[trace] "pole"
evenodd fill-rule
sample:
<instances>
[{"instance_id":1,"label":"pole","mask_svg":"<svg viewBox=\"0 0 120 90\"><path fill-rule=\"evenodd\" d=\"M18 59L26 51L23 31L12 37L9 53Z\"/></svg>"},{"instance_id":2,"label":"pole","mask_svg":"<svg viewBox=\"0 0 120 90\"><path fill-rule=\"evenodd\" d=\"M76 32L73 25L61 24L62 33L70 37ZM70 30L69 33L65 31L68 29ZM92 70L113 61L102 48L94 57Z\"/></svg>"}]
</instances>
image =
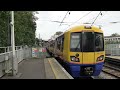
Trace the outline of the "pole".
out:
<instances>
[{"instance_id":1,"label":"pole","mask_svg":"<svg viewBox=\"0 0 120 90\"><path fill-rule=\"evenodd\" d=\"M15 54L15 43L14 30L14 11L11 11L11 38L12 52L12 61L13 59L12 68L12 74L15 75L17 74L18 70L18 64Z\"/></svg>"},{"instance_id":2,"label":"pole","mask_svg":"<svg viewBox=\"0 0 120 90\"><path fill-rule=\"evenodd\" d=\"M40 35L39 33L39 46L41 46L41 42Z\"/></svg>"},{"instance_id":3,"label":"pole","mask_svg":"<svg viewBox=\"0 0 120 90\"><path fill-rule=\"evenodd\" d=\"M39 41L40 39L40 33L39 35Z\"/></svg>"}]
</instances>

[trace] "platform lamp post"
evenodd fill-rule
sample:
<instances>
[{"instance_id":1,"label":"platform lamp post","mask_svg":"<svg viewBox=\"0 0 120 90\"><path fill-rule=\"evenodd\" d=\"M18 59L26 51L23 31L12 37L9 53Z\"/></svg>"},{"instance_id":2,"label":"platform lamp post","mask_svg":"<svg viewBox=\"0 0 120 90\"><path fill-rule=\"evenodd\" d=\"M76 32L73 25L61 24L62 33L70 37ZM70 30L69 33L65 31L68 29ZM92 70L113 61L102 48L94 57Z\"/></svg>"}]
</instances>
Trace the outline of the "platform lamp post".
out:
<instances>
[{"instance_id":1,"label":"platform lamp post","mask_svg":"<svg viewBox=\"0 0 120 90\"><path fill-rule=\"evenodd\" d=\"M12 74L13 76L17 75L18 69L18 64L15 53L15 42L14 29L14 11L9 12L11 13L11 24L10 22L11 28L11 39L12 53Z\"/></svg>"}]
</instances>

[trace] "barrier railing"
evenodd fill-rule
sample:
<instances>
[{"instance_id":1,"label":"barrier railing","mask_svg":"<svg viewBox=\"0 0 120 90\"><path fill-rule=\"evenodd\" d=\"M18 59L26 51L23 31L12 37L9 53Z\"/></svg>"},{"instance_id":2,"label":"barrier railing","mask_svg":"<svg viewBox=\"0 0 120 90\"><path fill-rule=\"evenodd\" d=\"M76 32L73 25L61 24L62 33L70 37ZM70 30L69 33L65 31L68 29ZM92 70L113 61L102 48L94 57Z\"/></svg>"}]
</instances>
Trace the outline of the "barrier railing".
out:
<instances>
[{"instance_id":1,"label":"barrier railing","mask_svg":"<svg viewBox=\"0 0 120 90\"><path fill-rule=\"evenodd\" d=\"M105 47L105 54L107 55L116 56L120 56L120 44L106 44Z\"/></svg>"},{"instance_id":2,"label":"barrier railing","mask_svg":"<svg viewBox=\"0 0 120 90\"><path fill-rule=\"evenodd\" d=\"M11 47L0 47L0 48L4 48L4 52L2 53L0 53L0 77L2 77L5 73L9 73L11 71L12 67L12 54ZM14 47L16 48L15 53L16 51L15 56L16 54L16 59L18 63L25 59L33 57L32 56L32 52L31 48L27 47L18 46Z\"/></svg>"}]
</instances>

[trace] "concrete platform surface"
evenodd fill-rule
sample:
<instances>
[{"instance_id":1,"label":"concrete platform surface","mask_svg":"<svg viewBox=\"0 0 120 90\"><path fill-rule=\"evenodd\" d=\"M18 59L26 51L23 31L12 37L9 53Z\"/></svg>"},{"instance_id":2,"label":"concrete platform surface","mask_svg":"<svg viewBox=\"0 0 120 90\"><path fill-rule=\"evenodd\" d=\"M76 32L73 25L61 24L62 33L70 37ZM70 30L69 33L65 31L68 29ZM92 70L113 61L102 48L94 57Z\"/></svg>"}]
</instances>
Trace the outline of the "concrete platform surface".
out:
<instances>
[{"instance_id":1,"label":"concrete platform surface","mask_svg":"<svg viewBox=\"0 0 120 90\"><path fill-rule=\"evenodd\" d=\"M23 61L19 63L18 68L18 74L16 76L12 76L6 75L1 78L2 79L73 79L59 63L53 58L29 58L31 59L23 60Z\"/></svg>"},{"instance_id":2,"label":"concrete platform surface","mask_svg":"<svg viewBox=\"0 0 120 90\"><path fill-rule=\"evenodd\" d=\"M23 60L23 61L19 63L18 70L18 74L16 76L12 76L6 75L1 78L4 79L45 79L45 77L46 79L45 74L44 59L30 59L26 60Z\"/></svg>"}]
</instances>

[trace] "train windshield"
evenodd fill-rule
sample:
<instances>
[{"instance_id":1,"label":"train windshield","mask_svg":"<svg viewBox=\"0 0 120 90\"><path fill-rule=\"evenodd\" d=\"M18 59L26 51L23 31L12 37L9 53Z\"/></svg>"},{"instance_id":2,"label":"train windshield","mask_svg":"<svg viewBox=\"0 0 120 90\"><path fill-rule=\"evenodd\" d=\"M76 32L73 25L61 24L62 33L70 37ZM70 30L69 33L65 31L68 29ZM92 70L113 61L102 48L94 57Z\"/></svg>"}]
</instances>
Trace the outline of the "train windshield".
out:
<instances>
[{"instance_id":1,"label":"train windshield","mask_svg":"<svg viewBox=\"0 0 120 90\"><path fill-rule=\"evenodd\" d=\"M94 32L83 32L82 35L82 52L94 52Z\"/></svg>"},{"instance_id":2,"label":"train windshield","mask_svg":"<svg viewBox=\"0 0 120 90\"><path fill-rule=\"evenodd\" d=\"M71 38L70 47L70 51L77 52L91 52L100 51L104 51L104 42L103 33L91 32L81 32L83 33L79 32L74 32L76 33L71 33Z\"/></svg>"},{"instance_id":3,"label":"train windshield","mask_svg":"<svg viewBox=\"0 0 120 90\"><path fill-rule=\"evenodd\" d=\"M71 33L71 38L70 47L70 51L76 52L81 51L81 33L79 32L80 33L77 32L75 33Z\"/></svg>"},{"instance_id":4,"label":"train windshield","mask_svg":"<svg viewBox=\"0 0 120 90\"><path fill-rule=\"evenodd\" d=\"M103 34L101 33L95 33L95 51L104 51L104 41Z\"/></svg>"}]
</instances>

